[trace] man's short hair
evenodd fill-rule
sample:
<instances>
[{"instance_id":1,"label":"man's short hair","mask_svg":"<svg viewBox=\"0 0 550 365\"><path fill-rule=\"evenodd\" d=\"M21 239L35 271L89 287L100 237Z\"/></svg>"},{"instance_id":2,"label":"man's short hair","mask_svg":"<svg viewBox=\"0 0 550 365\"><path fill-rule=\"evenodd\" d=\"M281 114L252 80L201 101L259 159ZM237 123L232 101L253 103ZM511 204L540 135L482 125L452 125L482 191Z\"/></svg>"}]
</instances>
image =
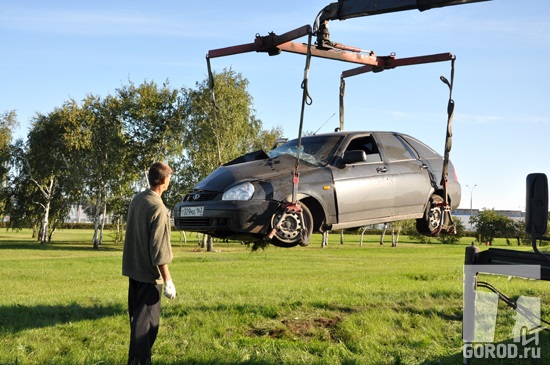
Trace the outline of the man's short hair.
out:
<instances>
[{"instance_id":1,"label":"man's short hair","mask_svg":"<svg viewBox=\"0 0 550 365\"><path fill-rule=\"evenodd\" d=\"M149 185L153 187L161 185L167 177L171 175L173 171L170 166L162 162L155 162L150 168L148 172L148 179Z\"/></svg>"}]
</instances>

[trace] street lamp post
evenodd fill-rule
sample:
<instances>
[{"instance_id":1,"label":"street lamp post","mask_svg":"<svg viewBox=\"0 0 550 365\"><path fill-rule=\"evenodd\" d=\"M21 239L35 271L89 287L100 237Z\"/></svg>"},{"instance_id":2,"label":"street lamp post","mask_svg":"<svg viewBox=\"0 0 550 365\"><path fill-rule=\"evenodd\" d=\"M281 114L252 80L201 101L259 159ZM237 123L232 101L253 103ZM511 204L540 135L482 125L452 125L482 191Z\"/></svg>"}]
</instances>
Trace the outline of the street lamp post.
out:
<instances>
[{"instance_id":1,"label":"street lamp post","mask_svg":"<svg viewBox=\"0 0 550 365\"><path fill-rule=\"evenodd\" d=\"M473 196L473 191L477 184L476 184L472 187L471 187L468 185L465 186L468 187L470 191L470 216L474 215L473 214L472 202Z\"/></svg>"}]
</instances>

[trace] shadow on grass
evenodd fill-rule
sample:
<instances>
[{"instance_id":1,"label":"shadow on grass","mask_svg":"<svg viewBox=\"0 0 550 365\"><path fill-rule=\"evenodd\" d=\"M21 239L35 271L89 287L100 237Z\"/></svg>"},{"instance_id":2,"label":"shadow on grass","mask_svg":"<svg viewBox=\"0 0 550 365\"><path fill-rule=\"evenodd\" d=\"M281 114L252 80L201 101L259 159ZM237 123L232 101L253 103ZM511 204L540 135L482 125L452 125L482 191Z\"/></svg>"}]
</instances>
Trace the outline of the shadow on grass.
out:
<instances>
[{"instance_id":1,"label":"shadow on grass","mask_svg":"<svg viewBox=\"0 0 550 365\"><path fill-rule=\"evenodd\" d=\"M218 359L220 358L206 360L200 359L187 358L187 359L179 361L173 362L163 362L155 361L154 364L157 365L281 365L285 363L278 360L269 360L256 358L248 360L236 360ZM351 365L356 363L350 363L342 362L343 365L347 364ZM361 365L365 365L362 362ZM359 363L356 364L359 365Z\"/></svg>"},{"instance_id":2,"label":"shadow on grass","mask_svg":"<svg viewBox=\"0 0 550 365\"><path fill-rule=\"evenodd\" d=\"M117 245L119 246L102 244L98 249L94 249L92 243L87 244L70 242L58 241L54 243L49 243L41 244L37 242L21 241L17 241L4 241L0 242L0 250L32 250L55 251L92 251L96 252L101 251L122 251L122 244Z\"/></svg>"},{"instance_id":3,"label":"shadow on grass","mask_svg":"<svg viewBox=\"0 0 550 365\"><path fill-rule=\"evenodd\" d=\"M279 359L270 360L257 358L253 358L248 360L237 360L216 358L210 359L187 358L183 360L172 362L162 362L155 361L155 365L279 365L287 363L291 364L304 363L300 361L282 361ZM428 360L417 364L422 365L455 365L462 364L463 358L461 353L456 354L432 360ZM341 359L339 364L344 365L359 365L372 364L361 357L357 358L350 356L351 357ZM408 364L409 362L397 358L392 362L390 360L381 364ZM472 363L472 365L479 365L483 363ZM316 364L322 364L322 361L317 361ZM509 363L503 362L499 364L507 364ZM527 363L530 364L540 364L538 363Z\"/></svg>"},{"instance_id":4,"label":"shadow on grass","mask_svg":"<svg viewBox=\"0 0 550 365\"><path fill-rule=\"evenodd\" d=\"M86 307L75 303L65 305L44 305L28 306L22 305L0 306L0 333L9 333L14 334L23 330L41 328L54 326L58 324L87 320L94 320L106 317L120 315L128 313L123 305L95 306Z\"/></svg>"}]
</instances>

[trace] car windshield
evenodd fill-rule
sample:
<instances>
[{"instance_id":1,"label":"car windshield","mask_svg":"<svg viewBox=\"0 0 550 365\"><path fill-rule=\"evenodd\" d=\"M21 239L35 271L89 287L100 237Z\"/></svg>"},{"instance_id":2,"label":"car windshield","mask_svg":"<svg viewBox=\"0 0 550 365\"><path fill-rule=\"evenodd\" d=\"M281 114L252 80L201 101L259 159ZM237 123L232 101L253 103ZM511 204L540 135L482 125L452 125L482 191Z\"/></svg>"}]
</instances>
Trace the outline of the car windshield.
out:
<instances>
[{"instance_id":1,"label":"car windshield","mask_svg":"<svg viewBox=\"0 0 550 365\"><path fill-rule=\"evenodd\" d=\"M308 136L302 138L302 143L300 151L300 159L316 166L324 166L330 161L337 147L341 137L339 136ZM268 152L269 157L274 158L284 154L287 154L297 158L297 151L298 139L294 139Z\"/></svg>"}]
</instances>

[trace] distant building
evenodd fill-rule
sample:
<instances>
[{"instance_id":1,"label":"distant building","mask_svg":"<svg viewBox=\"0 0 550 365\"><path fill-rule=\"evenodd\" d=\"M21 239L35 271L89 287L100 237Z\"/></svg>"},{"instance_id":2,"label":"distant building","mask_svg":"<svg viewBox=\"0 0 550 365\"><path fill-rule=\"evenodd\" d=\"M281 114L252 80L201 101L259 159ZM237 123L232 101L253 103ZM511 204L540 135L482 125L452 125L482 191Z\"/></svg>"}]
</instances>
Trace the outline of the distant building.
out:
<instances>
[{"instance_id":1,"label":"distant building","mask_svg":"<svg viewBox=\"0 0 550 365\"><path fill-rule=\"evenodd\" d=\"M474 230L475 228L470 222L470 217L475 216L479 214L479 209L457 209L451 212L454 219L460 219L467 231L468 230ZM525 220L525 212L512 210L495 210L495 212L506 216L511 219L515 221L521 221Z\"/></svg>"},{"instance_id":2,"label":"distant building","mask_svg":"<svg viewBox=\"0 0 550 365\"><path fill-rule=\"evenodd\" d=\"M75 204L71 208L68 219L65 220L65 223L94 223L93 218L89 216L84 210L82 206ZM113 218L111 214L107 214L105 221L106 224L109 224L113 222Z\"/></svg>"},{"instance_id":3,"label":"distant building","mask_svg":"<svg viewBox=\"0 0 550 365\"><path fill-rule=\"evenodd\" d=\"M88 217L88 216L83 209L81 205L73 205L69 213L69 218L64 222L69 223L91 223L93 222L92 218Z\"/></svg>"}]
</instances>

